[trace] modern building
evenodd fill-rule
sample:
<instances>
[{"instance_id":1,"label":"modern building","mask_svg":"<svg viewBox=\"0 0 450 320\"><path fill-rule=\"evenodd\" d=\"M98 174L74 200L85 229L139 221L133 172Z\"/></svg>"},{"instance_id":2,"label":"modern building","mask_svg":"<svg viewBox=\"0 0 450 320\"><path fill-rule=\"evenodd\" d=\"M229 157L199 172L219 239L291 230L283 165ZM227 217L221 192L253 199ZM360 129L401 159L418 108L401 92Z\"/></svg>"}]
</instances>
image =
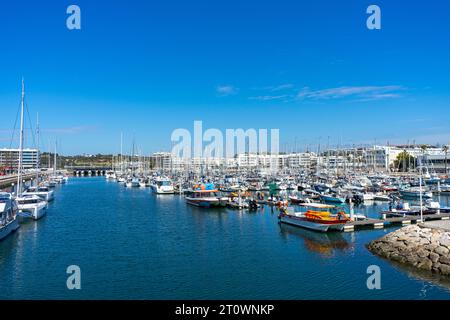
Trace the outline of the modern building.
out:
<instances>
[{"instance_id":1,"label":"modern building","mask_svg":"<svg viewBox=\"0 0 450 320\"><path fill-rule=\"evenodd\" d=\"M426 154L424 155L419 157L418 160L419 164L420 164L427 168L429 172L434 172L440 174L447 174L447 176L450 172L450 162L449 155L441 154Z\"/></svg>"},{"instance_id":2,"label":"modern building","mask_svg":"<svg viewBox=\"0 0 450 320\"><path fill-rule=\"evenodd\" d=\"M312 152L281 154L270 154L244 153L238 154L231 158L221 158L217 157L207 158L195 158L185 159L173 156L170 152L161 152L151 155L152 168L167 171L180 171L184 170L202 172L219 169L225 169L233 171L246 170L258 170L273 173L279 170L324 171L343 173L352 171L373 172L393 172L399 170L395 166L398 155L405 151L417 160L418 164L422 163L433 172L444 173L446 168L445 164L447 158L447 167L450 168L450 163L442 148L427 146L426 148L418 146L376 146L328 150L324 151L319 154Z\"/></svg>"},{"instance_id":3,"label":"modern building","mask_svg":"<svg viewBox=\"0 0 450 320\"><path fill-rule=\"evenodd\" d=\"M4 168L6 170L13 171L17 171L19 159L19 149L10 149L4 148L0 150L0 168ZM23 169L32 169L36 168L39 160L39 153L37 149L23 149L22 157Z\"/></svg>"}]
</instances>

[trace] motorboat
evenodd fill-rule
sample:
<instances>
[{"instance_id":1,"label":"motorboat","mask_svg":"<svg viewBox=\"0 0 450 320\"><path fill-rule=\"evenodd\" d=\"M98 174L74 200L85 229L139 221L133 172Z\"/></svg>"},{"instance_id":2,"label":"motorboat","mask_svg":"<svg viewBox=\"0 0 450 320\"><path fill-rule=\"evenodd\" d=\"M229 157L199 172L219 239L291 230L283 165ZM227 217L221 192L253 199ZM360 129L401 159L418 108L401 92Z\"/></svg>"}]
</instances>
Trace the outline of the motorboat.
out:
<instances>
[{"instance_id":1,"label":"motorboat","mask_svg":"<svg viewBox=\"0 0 450 320\"><path fill-rule=\"evenodd\" d=\"M18 205L19 213L21 213L21 216L34 218L32 219L37 220L46 215L47 202L40 197L36 195L27 195L23 194L23 195L16 197L17 205Z\"/></svg>"},{"instance_id":2,"label":"motorboat","mask_svg":"<svg viewBox=\"0 0 450 320\"><path fill-rule=\"evenodd\" d=\"M378 201L391 201L391 197L389 195L382 193L376 193L375 195L374 193L373 200Z\"/></svg>"},{"instance_id":3,"label":"motorboat","mask_svg":"<svg viewBox=\"0 0 450 320\"><path fill-rule=\"evenodd\" d=\"M125 186L129 188L136 187L140 187L139 179L135 178L132 178L127 181L125 185L127 185Z\"/></svg>"},{"instance_id":4,"label":"motorboat","mask_svg":"<svg viewBox=\"0 0 450 320\"><path fill-rule=\"evenodd\" d=\"M5 239L9 235L18 229L20 225L19 226L17 215L18 210L17 203L11 194L4 192L0 192L0 240Z\"/></svg>"},{"instance_id":5,"label":"motorboat","mask_svg":"<svg viewBox=\"0 0 450 320\"><path fill-rule=\"evenodd\" d=\"M421 198L419 197L426 198L431 198L433 197L432 192L427 190L423 187L422 188L418 187L413 187L409 188L402 189L398 192L400 193L402 197L411 198Z\"/></svg>"},{"instance_id":6,"label":"motorboat","mask_svg":"<svg viewBox=\"0 0 450 320\"><path fill-rule=\"evenodd\" d=\"M156 179L155 180L150 186L153 192L157 194L174 194L174 187L172 182L169 178L161 177Z\"/></svg>"},{"instance_id":7,"label":"motorboat","mask_svg":"<svg viewBox=\"0 0 450 320\"><path fill-rule=\"evenodd\" d=\"M298 204L309 203L312 201L309 198L301 196L295 195L290 195L289 197L288 195L289 201L293 204Z\"/></svg>"},{"instance_id":8,"label":"motorboat","mask_svg":"<svg viewBox=\"0 0 450 320\"><path fill-rule=\"evenodd\" d=\"M113 171L107 171L105 174L105 178L109 180L115 180L116 178L116 173Z\"/></svg>"},{"instance_id":9,"label":"motorboat","mask_svg":"<svg viewBox=\"0 0 450 320\"><path fill-rule=\"evenodd\" d=\"M53 201L54 199L54 191L52 190L49 189L51 188L44 186L31 186L33 187L29 187L24 193L23 191L23 195L36 195L48 202Z\"/></svg>"},{"instance_id":10,"label":"motorboat","mask_svg":"<svg viewBox=\"0 0 450 320\"><path fill-rule=\"evenodd\" d=\"M340 203L345 203L345 199L344 197L340 197L336 195L337 196L330 194L321 194L320 196L321 200L325 202Z\"/></svg>"},{"instance_id":11,"label":"motorboat","mask_svg":"<svg viewBox=\"0 0 450 320\"><path fill-rule=\"evenodd\" d=\"M185 197L187 204L195 206L208 208L213 207L225 207L229 201L229 197L221 197L218 190L214 188L213 184L208 184L204 185L198 185L194 186L193 190Z\"/></svg>"},{"instance_id":12,"label":"motorboat","mask_svg":"<svg viewBox=\"0 0 450 320\"><path fill-rule=\"evenodd\" d=\"M280 222L297 226L317 231L325 232L330 231L341 231L350 219L343 211L339 211L335 206L318 203L311 203L302 205L307 209L306 212L295 212L289 213L288 210L283 210L278 217Z\"/></svg>"}]
</instances>

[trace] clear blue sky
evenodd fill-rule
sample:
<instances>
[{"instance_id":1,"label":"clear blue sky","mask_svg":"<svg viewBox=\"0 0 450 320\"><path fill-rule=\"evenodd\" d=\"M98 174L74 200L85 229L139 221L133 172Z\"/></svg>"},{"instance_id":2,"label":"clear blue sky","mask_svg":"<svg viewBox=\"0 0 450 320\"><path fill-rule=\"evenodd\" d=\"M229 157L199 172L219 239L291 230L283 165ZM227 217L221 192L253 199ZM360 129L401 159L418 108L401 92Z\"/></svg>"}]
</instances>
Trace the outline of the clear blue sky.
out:
<instances>
[{"instance_id":1,"label":"clear blue sky","mask_svg":"<svg viewBox=\"0 0 450 320\"><path fill-rule=\"evenodd\" d=\"M170 149L170 133L177 128L192 128L194 120L203 120L205 128L280 128L281 143L303 145L325 143L330 135L330 144L387 143L405 143L414 139L421 143L450 143L450 3L446 1L316 0L312 1L288 0L192 0L124 1L88 0L18 1L2 2L0 13L0 146L8 147L20 99L20 78L26 77L27 101L33 123L39 111L44 147L57 138L65 154L119 152L120 131L124 132L125 149L130 149L133 136L141 151L147 154L162 149ZM380 5L382 12L382 29L374 32L366 28L366 8L371 4ZM72 3L81 7L82 31L69 31L66 27L66 9Z\"/></svg>"}]
</instances>

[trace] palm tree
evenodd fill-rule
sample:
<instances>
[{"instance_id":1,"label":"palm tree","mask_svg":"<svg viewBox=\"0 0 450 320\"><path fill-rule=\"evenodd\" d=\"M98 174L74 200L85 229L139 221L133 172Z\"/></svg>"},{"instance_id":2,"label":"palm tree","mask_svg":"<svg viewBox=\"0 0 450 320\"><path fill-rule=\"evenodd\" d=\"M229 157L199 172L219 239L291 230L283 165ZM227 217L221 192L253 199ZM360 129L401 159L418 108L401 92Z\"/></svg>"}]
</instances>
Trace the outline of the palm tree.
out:
<instances>
[{"instance_id":1,"label":"palm tree","mask_svg":"<svg viewBox=\"0 0 450 320\"><path fill-rule=\"evenodd\" d=\"M447 157L448 149L449 149L448 145L446 145L442 147L442 149L445 155L445 175L449 174L448 173L447 162Z\"/></svg>"}]
</instances>

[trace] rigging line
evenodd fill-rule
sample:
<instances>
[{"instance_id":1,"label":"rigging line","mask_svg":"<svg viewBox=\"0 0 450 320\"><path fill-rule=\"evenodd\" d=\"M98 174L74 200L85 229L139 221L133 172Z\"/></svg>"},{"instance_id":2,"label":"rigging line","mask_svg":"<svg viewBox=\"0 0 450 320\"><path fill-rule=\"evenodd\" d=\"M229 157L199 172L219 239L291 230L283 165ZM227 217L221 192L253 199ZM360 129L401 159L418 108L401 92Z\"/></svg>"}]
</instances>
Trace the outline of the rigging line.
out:
<instances>
[{"instance_id":1,"label":"rigging line","mask_svg":"<svg viewBox=\"0 0 450 320\"><path fill-rule=\"evenodd\" d=\"M16 128L19 115L20 109L20 103L19 106L17 110L14 126L11 136L9 148L10 149L12 148L12 144L14 139L14 136Z\"/></svg>"},{"instance_id":2,"label":"rigging line","mask_svg":"<svg viewBox=\"0 0 450 320\"><path fill-rule=\"evenodd\" d=\"M27 102L25 102L25 108L27 112L29 124L30 126L31 134L34 148L35 147L36 147L35 135L33 129L32 122L31 124L31 119L28 106Z\"/></svg>"}]
</instances>

